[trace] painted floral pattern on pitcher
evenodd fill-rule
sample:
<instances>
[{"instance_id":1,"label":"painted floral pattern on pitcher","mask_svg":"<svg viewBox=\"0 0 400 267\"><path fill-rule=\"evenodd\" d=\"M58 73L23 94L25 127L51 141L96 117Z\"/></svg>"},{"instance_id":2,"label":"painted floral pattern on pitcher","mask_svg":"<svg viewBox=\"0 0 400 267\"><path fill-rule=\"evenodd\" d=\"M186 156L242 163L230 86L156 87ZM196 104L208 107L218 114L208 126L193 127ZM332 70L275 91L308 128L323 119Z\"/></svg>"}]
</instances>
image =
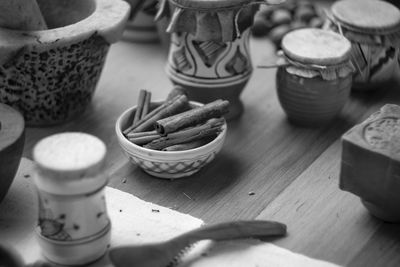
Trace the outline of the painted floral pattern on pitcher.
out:
<instances>
[{"instance_id":1,"label":"painted floral pattern on pitcher","mask_svg":"<svg viewBox=\"0 0 400 267\"><path fill-rule=\"evenodd\" d=\"M208 83L213 79L217 84L219 79L234 81L241 81L248 78L252 72L252 68L249 50L249 32L247 29L240 38L238 38L231 42L205 41L196 41L192 35L187 33L176 33L172 34L171 47L168 63L168 68L174 73L176 77L180 77L184 79L196 79L196 82L203 80Z\"/></svg>"}]
</instances>

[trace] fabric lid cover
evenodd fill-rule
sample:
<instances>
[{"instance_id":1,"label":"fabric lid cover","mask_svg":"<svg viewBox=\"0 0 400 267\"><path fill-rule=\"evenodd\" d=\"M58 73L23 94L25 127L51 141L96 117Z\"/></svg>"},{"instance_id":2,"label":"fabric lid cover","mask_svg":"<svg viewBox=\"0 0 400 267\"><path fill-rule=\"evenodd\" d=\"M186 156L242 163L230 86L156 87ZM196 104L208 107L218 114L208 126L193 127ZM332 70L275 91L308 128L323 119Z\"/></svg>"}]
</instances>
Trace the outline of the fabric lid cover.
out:
<instances>
[{"instance_id":1,"label":"fabric lid cover","mask_svg":"<svg viewBox=\"0 0 400 267\"><path fill-rule=\"evenodd\" d=\"M369 33L385 34L399 31L400 27L400 10L395 6L384 1L376 0L340 0L333 4L331 10L334 18L344 26L353 31Z\"/></svg>"},{"instance_id":2,"label":"fabric lid cover","mask_svg":"<svg viewBox=\"0 0 400 267\"><path fill-rule=\"evenodd\" d=\"M310 29L301 29L292 31L285 35L281 45L284 52L287 57L295 61L305 64L310 64L323 65L325 66L341 64L349 60L351 48L351 43L344 37L334 32L326 30L308 28Z\"/></svg>"},{"instance_id":3,"label":"fabric lid cover","mask_svg":"<svg viewBox=\"0 0 400 267\"><path fill-rule=\"evenodd\" d=\"M160 3L159 11L156 17L157 20L166 17L170 20L167 32L184 32L192 34L197 41L203 41L230 42L241 36L241 34L253 24L254 15L258 9L260 4L279 4L282 0L261 0L257 1L249 0L161 0Z\"/></svg>"}]
</instances>

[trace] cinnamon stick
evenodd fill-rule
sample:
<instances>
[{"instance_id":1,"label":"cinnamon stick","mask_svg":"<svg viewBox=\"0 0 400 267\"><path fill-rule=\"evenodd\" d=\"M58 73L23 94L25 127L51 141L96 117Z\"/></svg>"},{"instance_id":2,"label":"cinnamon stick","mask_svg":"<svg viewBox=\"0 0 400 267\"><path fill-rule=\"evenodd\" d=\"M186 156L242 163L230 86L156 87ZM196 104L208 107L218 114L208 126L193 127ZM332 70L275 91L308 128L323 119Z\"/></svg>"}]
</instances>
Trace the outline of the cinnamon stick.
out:
<instances>
[{"instance_id":1,"label":"cinnamon stick","mask_svg":"<svg viewBox=\"0 0 400 267\"><path fill-rule=\"evenodd\" d=\"M141 118L139 119L142 119L148 114L150 106L151 100L151 92L147 91L145 98L143 109L141 114Z\"/></svg>"},{"instance_id":2,"label":"cinnamon stick","mask_svg":"<svg viewBox=\"0 0 400 267\"><path fill-rule=\"evenodd\" d=\"M37 30L43 30L47 29L47 26L38 4L37 4L36 0L0 0L0 27L9 28L9 29L30 31Z\"/></svg>"},{"instance_id":3,"label":"cinnamon stick","mask_svg":"<svg viewBox=\"0 0 400 267\"><path fill-rule=\"evenodd\" d=\"M152 127L156 121L166 117L171 116L179 112L188 105L188 100L185 95L181 95L176 97L172 100L164 103L160 106L148 114L134 126L130 127L124 131L124 134L141 132L146 131Z\"/></svg>"},{"instance_id":4,"label":"cinnamon stick","mask_svg":"<svg viewBox=\"0 0 400 267\"><path fill-rule=\"evenodd\" d=\"M134 138L146 136L158 134L157 131L153 130L154 131L149 131L134 133L129 133L125 136L128 138Z\"/></svg>"},{"instance_id":5,"label":"cinnamon stick","mask_svg":"<svg viewBox=\"0 0 400 267\"><path fill-rule=\"evenodd\" d=\"M133 143L139 145L144 145L149 143L161 137L160 136L159 134L152 134L154 135L143 136L131 138L127 138Z\"/></svg>"},{"instance_id":6,"label":"cinnamon stick","mask_svg":"<svg viewBox=\"0 0 400 267\"><path fill-rule=\"evenodd\" d=\"M142 113L145 101L146 95L147 95L147 91L143 89L141 89L139 93L139 95L137 104L137 108L136 109L134 118L133 123L132 125L136 125L142 117Z\"/></svg>"},{"instance_id":7,"label":"cinnamon stick","mask_svg":"<svg viewBox=\"0 0 400 267\"><path fill-rule=\"evenodd\" d=\"M164 151L182 151L196 148L201 146L209 142L210 141L209 138L203 138L203 139L181 144L174 145L161 149Z\"/></svg>"},{"instance_id":8,"label":"cinnamon stick","mask_svg":"<svg viewBox=\"0 0 400 267\"><path fill-rule=\"evenodd\" d=\"M138 145L143 145L148 143L156 139L162 137L155 131L145 131L147 132L130 133L126 135L129 141Z\"/></svg>"},{"instance_id":9,"label":"cinnamon stick","mask_svg":"<svg viewBox=\"0 0 400 267\"><path fill-rule=\"evenodd\" d=\"M221 128L224 123L224 118L215 118L207 121L206 123L185 129L183 130L168 134L168 135L157 139L143 146L146 148L157 150L161 150L168 147L179 144L191 142L196 140L200 140L204 138L217 135L221 130Z\"/></svg>"},{"instance_id":10,"label":"cinnamon stick","mask_svg":"<svg viewBox=\"0 0 400 267\"><path fill-rule=\"evenodd\" d=\"M162 135L166 135L179 129L190 126L198 124L212 118L220 117L228 112L229 101L223 100L216 100L212 102L200 107L162 119L157 121L155 125L157 132Z\"/></svg>"}]
</instances>

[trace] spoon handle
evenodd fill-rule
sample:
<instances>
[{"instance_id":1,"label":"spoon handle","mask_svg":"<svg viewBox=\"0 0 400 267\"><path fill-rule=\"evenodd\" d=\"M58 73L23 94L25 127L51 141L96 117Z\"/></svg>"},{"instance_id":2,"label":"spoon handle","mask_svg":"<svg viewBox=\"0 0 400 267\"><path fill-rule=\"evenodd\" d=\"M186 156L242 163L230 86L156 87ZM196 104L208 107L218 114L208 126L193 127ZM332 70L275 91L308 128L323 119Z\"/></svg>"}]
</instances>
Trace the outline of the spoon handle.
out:
<instances>
[{"instance_id":1,"label":"spoon handle","mask_svg":"<svg viewBox=\"0 0 400 267\"><path fill-rule=\"evenodd\" d=\"M248 238L262 238L276 236L282 236L286 234L286 225L278 222L270 221L255 220L253 221L236 221L223 223L202 227L185 233L171 240L171 242L181 244L179 245L187 246L198 241L208 239L216 241L220 241L237 239Z\"/></svg>"}]
</instances>

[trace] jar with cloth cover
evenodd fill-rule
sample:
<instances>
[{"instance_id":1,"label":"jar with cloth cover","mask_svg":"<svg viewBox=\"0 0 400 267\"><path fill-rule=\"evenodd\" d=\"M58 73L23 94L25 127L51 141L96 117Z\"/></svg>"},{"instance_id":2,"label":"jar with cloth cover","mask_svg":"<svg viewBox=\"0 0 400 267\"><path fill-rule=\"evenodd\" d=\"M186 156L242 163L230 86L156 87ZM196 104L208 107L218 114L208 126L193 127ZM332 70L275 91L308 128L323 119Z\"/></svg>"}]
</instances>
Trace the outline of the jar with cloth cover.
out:
<instances>
[{"instance_id":1,"label":"jar with cloth cover","mask_svg":"<svg viewBox=\"0 0 400 267\"><path fill-rule=\"evenodd\" d=\"M344 36L352 42L351 58L353 63L356 68L353 87L356 89L363 90L375 89L389 82L393 79L395 72L399 72L400 19L400 10L395 6L387 2L378 0L342 0L336 2L332 5L330 17L331 24L330 28Z\"/></svg>"}]
</instances>

